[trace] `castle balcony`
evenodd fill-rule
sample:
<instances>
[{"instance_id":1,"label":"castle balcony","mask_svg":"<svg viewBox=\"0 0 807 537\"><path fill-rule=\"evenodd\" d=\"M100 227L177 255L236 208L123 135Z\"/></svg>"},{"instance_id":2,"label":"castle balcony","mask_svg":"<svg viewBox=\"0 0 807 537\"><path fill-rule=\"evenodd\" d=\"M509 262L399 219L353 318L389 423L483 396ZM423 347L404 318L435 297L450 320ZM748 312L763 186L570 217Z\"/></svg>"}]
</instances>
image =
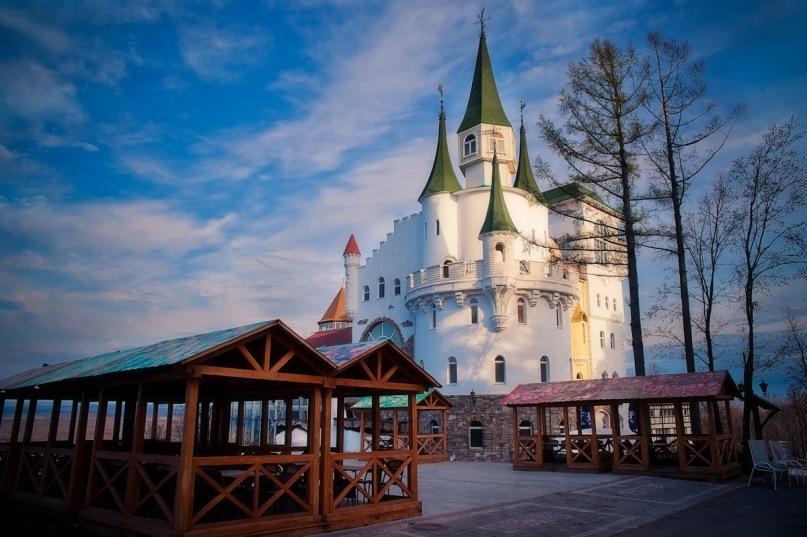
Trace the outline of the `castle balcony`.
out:
<instances>
[{"instance_id":1,"label":"castle balcony","mask_svg":"<svg viewBox=\"0 0 807 537\"><path fill-rule=\"evenodd\" d=\"M476 261L461 261L445 265L439 265L418 269L407 276L406 305L411 309L425 308L428 303L436 303L441 309L446 295L452 295L459 307L463 307L466 294L473 292L480 292L492 281L499 283L505 282L518 293L527 295L533 307L540 297L546 298L552 306L561 301L565 309L579 297L570 272L564 267L558 264L523 260L492 273L486 275L483 260Z\"/></svg>"}]
</instances>

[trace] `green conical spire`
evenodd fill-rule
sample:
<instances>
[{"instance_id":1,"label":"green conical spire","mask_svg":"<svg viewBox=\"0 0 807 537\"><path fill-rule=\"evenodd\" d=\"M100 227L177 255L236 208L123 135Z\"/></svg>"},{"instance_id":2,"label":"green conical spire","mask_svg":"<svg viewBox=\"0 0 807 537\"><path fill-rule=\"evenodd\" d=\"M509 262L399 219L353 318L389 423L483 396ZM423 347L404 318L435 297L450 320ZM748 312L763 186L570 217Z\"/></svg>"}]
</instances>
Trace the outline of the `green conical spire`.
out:
<instances>
[{"instance_id":1,"label":"green conical spire","mask_svg":"<svg viewBox=\"0 0 807 537\"><path fill-rule=\"evenodd\" d=\"M418 199L421 200L425 197L434 194L442 192L447 192L452 193L463 189L456 176L451 162L446 140L445 112L441 102L441 109L439 118L438 141L433 166L427 182L421 194Z\"/></svg>"},{"instance_id":2,"label":"green conical spire","mask_svg":"<svg viewBox=\"0 0 807 537\"><path fill-rule=\"evenodd\" d=\"M496 86L486 42L486 37L483 29L480 35L480 39L472 85L465 114L457 132L461 132L475 125L483 123L510 127L511 125L503 109Z\"/></svg>"},{"instance_id":3,"label":"green conical spire","mask_svg":"<svg viewBox=\"0 0 807 537\"><path fill-rule=\"evenodd\" d=\"M500 179L498 157L494 151L493 163L492 161L493 171L489 202L487 213L484 223L480 231L480 235L491 232L498 231L518 232L510 217L504 198Z\"/></svg>"},{"instance_id":4,"label":"green conical spire","mask_svg":"<svg viewBox=\"0 0 807 537\"><path fill-rule=\"evenodd\" d=\"M515 181L513 186L528 192L539 202L546 205L546 201L543 196L538 187L531 168L527 147L526 132L522 116L520 131L520 139L519 158Z\"/></svg>"}]
</instances>

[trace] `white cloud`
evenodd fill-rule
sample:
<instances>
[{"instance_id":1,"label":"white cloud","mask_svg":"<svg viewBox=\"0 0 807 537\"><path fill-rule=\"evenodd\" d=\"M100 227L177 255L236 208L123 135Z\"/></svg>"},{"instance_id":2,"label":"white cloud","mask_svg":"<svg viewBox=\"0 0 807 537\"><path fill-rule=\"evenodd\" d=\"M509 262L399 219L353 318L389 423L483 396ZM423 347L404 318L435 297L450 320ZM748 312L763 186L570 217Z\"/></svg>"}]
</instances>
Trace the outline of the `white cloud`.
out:
<instances>
[{"instance_id":1,"label":"white cloud","mask_svg":"<svg viewBox=\"0 0 807 537\"><path fill-rule=\"evenodd\" d=\"M20 12L5 8L0 8L0 25L23 35L37 45L51 52L62 53L70 49L72 43L68 35L61 30L34 22Z\"/></svg>"},{"instance_id":2,"label":"white cloud","mask_svg":"<svg viewBox=\"0 0 807 537\"><path fill-rule=\"evenodd\" d=\"M33 121L41 121L47 119L56 119L66 122L76 122L84 119L84 113L76 98L76 89L74 85L66 81L56 72L32 60L13 60L0 65L0 79L3 83L0 87L0 94L3 98L7 115L20 116Z\"/></svg>"},{"instance_id":3,"label":"white cloud","mask_svg":"<svg viewBox=\"0 0 807 537\"><path fill-rule=\"evenodd\" d=\"M223 28L210 23L182 23L178 29L180 50L185 61L196 74L205 80L220 82L234 82L240 79L248 69L259 64L266 58L269 39L268 34L256 28L250 29L231 27Z\"/></svg>"}]
</instances>

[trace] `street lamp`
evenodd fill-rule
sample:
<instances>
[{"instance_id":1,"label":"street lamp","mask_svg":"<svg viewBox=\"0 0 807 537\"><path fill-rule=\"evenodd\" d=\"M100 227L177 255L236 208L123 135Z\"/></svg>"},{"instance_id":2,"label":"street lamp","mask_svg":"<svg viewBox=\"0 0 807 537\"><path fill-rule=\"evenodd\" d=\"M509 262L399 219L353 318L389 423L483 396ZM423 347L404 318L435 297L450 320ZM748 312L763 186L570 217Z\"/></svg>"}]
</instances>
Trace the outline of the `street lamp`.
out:
<instances>
[{"instance_id":1,"label":"street lamp","mask_svg":"<svg viewBox=\"0 0 807 537\"><path fill-rule=\"evenodd\" d=\"M763 395L766 395L767 393L768 384L763 380L764 381L760 382L759 386L761 390Z\"/></svg>"}]
</instances>

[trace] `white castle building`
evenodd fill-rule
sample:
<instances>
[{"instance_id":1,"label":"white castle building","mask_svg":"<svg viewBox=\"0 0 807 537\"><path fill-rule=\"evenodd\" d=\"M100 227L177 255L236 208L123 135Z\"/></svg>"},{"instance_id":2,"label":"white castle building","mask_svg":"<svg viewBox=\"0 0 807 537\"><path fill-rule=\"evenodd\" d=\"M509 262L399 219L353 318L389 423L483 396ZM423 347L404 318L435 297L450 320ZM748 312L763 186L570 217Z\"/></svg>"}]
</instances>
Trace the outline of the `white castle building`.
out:
<instances>
[{"instance_id":1,"label":"white castle building","mask_svg":"<svg viewBox=\"0 0 807 537\"><path fill-rule=\"evenodd\" d=\"M490 395L506 394L518 384L624 375L622 273L604 264L608 254L598 251L602 234L592 222L610 223L620 216L593 193L575 182L541 193L530 166L523 117L518 140L500 102L483 31L480 38L470 95L456 138L463 182L458 179L449 156L445 113L441 105L434 163L420 196L421 212L394 221L392 233L362 263L360 250L352 235L344 253L346 314L352 321L352 342L389 338L403 347L444 386L442 390L447 396ZM587 262L581 264L579 251L573 261L558 248L569 236L586 237L586 233L593 238L575 243L591 249Z\"/></svg>"}]
</instances>

